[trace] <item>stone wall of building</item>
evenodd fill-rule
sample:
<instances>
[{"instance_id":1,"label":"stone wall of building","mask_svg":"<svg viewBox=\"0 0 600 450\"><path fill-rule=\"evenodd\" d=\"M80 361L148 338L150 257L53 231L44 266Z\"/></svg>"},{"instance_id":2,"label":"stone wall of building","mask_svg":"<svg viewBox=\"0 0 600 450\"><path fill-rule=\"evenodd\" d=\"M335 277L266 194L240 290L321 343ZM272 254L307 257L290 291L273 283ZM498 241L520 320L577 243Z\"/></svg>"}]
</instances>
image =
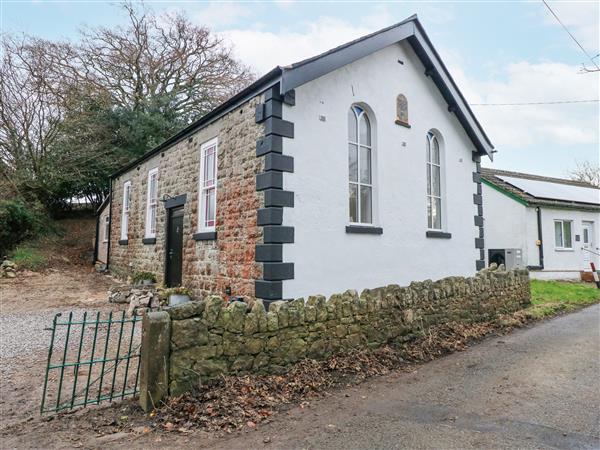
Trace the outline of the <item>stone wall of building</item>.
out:
<instances>
[{"instance_id":1,"label":"stone wall of building","mask_svg":"<svg viewBox=\"0 0 600 450\"><path fill-rule=\"evenodd\" d=\"M374 348L387 344L399 344L425 332L431 326L452 321L469 323L493 320L500 315L516 311L531 302L528 271L498 271L483 270L473 278L451 277L436 281L413 282L407 288L396 285L362 291L360 295L354 290L329 297L314 296L289 302L279 301L271 304L267 313L261 301L256 301L251 307L243 302L234 302L227 305L220 296L210 296L200 302L194 302L168 309L170 318L169 395L176 395L189 389L196 383L224 374L259 373L275 373L284 371L286 366L305 357L320 359L350 348Z\"/></svg>"},{"instance_id":2,"label":"stone wall of building","mask_svg":"<svg viewBox=\"0 0 600 450\"><path fill-rule=\"evenodd\" d=\"M256 191L255 176L263 170L263 160L256 157L256 140L264 134L264 126L255 123L255 105L260 102L260 97L255 97L192 135L148 159L112 181L112 219L109 269L118 276L125 277L137 271L149 271L155 274L159 283L164 281L167 212L163 202L159 202L156 229L156 243L144 244L148 171L158 167L158 199L185 194L182 284L192 289L198 299L210 292L225 295L225 289L230 288L233 296L254 296L254 280L262 277L262 266L255 262L255 244L262 242L262 229L257 226L256 210L264 204L263 194ZM194 240L193 236L198 230L200 145L218 136L216 240ZM132 183L130 214L127 243L120 244L123 186L128 180Z\"/></svg>"}]
</instances>

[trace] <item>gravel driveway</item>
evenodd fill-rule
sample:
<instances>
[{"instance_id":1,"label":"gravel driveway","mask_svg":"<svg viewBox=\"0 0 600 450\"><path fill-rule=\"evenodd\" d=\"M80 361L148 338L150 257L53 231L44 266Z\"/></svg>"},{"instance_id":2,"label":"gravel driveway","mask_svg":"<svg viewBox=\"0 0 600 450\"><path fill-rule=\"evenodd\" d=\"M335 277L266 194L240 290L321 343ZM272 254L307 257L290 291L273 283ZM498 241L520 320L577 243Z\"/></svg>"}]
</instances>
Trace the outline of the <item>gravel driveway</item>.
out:
<instances>
[{"instance_id":1,"label":"gravel driveway","mask_svg":"<svg viewBox=\"0 0 600 450\"><path fill-rule=\"evenodd\" d=\"M465 352L454 354L422 366L412 374L401 373L378 379L338 393L307 408L296 408L264 427L221 441L163 440L161 446L187 446L216 449L336 449L461 448L547 448L600 449L600 376L600 304L565 316L505 336L492 339Z\"/></svg>"}]
</instances>

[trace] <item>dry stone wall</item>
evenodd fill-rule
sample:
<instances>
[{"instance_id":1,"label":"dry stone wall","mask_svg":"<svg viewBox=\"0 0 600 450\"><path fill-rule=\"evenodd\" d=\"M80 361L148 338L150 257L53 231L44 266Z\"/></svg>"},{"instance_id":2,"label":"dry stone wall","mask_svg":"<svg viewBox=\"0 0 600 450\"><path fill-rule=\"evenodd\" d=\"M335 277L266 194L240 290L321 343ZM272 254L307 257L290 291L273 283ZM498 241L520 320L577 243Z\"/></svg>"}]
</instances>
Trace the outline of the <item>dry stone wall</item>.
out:
<instances>
[{"instance_id":1,"label":"dry stone wall","mask_svg":"<svg viewBox=\"0 0 600 450\"><path fill-rule=\"evenodd\" d=\"M401 344L425 332L429 327L451 321L470 323L493 320L500 315L518 310L531 302L528 271L498 271L483 270L473 278L451 277L436 281L413 282L407 288L396 285L362 291L360 295L354 290L329 297L313 296L288 302L280 301L271 304L267 313L261 301L257 301L251 306L243 302L234 302L226 305L220 296L210 296L200 302L193 302L166 310L170 317L169 395L180 394L199 382L224 374L259 373L276 373L284 371L288 365L306 357L320 359L351 348L375 348L387 344Z\"/></svg>"}]
</instances>

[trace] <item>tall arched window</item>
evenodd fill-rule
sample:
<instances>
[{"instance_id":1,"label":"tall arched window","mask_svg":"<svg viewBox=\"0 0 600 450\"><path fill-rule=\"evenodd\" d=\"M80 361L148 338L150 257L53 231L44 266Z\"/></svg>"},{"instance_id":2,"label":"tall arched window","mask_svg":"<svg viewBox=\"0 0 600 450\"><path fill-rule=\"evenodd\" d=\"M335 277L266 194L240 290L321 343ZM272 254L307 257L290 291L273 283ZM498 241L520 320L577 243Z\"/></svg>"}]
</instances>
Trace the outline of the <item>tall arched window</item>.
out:
<instances>
[{"instance_id":1,"label":"tall arched window","mask_svg":"<svg viewBox=\"0 0 600 450\"><path fill-rule=\"evenodd\" d=\"M353 105L348 112L348 138L349 160L349 223L355 223L372 224L373 189L372 172L372 148L371 125L367 114L363 108Z\"/></svg>"},{"instance_id":2,"label":"tall arched window","mask_svg":"<svg viewBox=\"0 0 600 450\"><path fill-rule=\"evenodd\" d=\"M442 162L439 138L431 130L427 134L427 202L428 224L428 229L438 230L442 230Z\"/></svg>"}]
</instances>

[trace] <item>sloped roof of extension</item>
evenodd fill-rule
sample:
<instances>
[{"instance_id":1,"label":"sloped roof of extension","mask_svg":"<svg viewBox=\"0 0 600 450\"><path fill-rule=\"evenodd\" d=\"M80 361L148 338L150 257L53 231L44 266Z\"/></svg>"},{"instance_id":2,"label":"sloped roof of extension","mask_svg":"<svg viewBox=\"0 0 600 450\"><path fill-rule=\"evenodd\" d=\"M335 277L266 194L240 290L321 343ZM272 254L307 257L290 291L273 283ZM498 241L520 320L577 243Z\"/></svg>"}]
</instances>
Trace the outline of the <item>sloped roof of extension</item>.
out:
<instances>
[{"instance_id":1,"label":"sloped roof of extension","mask_svg":"<svg viewBox=\"0 0 600 450\"><path fill-rule=\"evenodd\" d=\"M578 181L555 178L487 168L481 168L481 175L484 183L512 198L528 206L542 206L554 208L600 211L600 189L588 183Z\"/></svg>"},{"instance_id":2,"label":"sloped roof of extension","mask_svg":"<svg viewBox=\"0 0 600 450\"><path fill-rule=\"evenodd\" d=\"M172 137L113 174L112 177L116 177L161 151L186 138L191 134L215 121L251 98L279 83L282 95L306 83L395 43L407 40L425 67L425 74L431 78L448 104L448 109L455 114L480 155L487 155L491 160L493 146L432 44L417 16L413 15L401 22L342 45L318 55L290 65L276 67L243 90Z\"/></svg>"}]
</instances>

